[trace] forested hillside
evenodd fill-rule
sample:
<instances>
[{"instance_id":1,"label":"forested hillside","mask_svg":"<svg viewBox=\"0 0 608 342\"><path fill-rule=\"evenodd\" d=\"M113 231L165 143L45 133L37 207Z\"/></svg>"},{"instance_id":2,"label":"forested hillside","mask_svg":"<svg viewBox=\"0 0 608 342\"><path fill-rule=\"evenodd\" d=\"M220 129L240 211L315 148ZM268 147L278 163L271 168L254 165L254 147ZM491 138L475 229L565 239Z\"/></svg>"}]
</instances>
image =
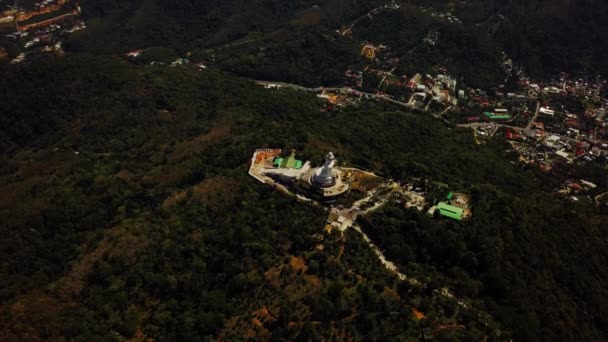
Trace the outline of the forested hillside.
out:
<instances>
[{"instance_id":1,"label":"forested hillside","mask_svg":"<svg viewBox=\"0 0 608 342\"><path fill-rule=\"evenodd\" d=\"M342 84L346 68L364 65L360 50L364 41L388 45L400 62L395 74L423 73L445 67L460 81L484 89L498 85L506 75L497 67L503 50L538 79L562 71L581 74L608 73L607 4L600 0L564 1L406 1L401 7L366 15L385 1L353 0L210 0L82 0L81 6L88 28L66 35L63 56L42 54L23 63L0 65L0 235L0 326L3 340L245 340L405 340L409 339L608 341L608 208L591 201L572 202L554 191L568 179L585 179L602 189L608 187L607 169L598 162L545 174L534 165L520 165L510 143L498 135L478 145L469 128L460 128L428 113L412 114L388 102L357 98L356 105L330 111L314 94L259 86L250 79L277 80L312 86ZM328 209L296 200L254 180L246 171L253 151L259 148L296 149L299 158L319 165L327 151L333 151L342 165L355 166L402 183L416 179L431 189L427 209L449 189L471 195L472 218L458 222L416 211L394 198L377 212L359 217L360 227L398 268L421 283L401 281L384 267L360 233L350 229L343 234L326 231ZM194 63L173 67L166 65L177 58L189 57ZM447 22L436 15L447 10L462 22ZM143 48L141 59L127 59L124 53ZM424 43L427 37L438 37L434 44ZM356 22L349 34L343 28Z\"/></svg>"},{"instance_id":2,"label":"forested hillside","mask_svg":"<svg viewBox=\"0 0 608 342\"><path fill-rule=\"evenodd\" d=\"M536 175L508 162L499 141L490 146L476 145L468 131L451 129L441 122L396 111L379 103L338 113L319 112L315 98L288 91L268 90L215 72L140 66L82 55L3 71L3 88L12 90L0 95L8 111L2 118L3 167L1 176L3 225L2 324L10 340L62 337L97 338L142 336L176 339L230 336L326 337L341 331L351 337L421 336L427 328L455 322L468 328L442 332L454 338L478 338L495 334L496 323L481 324L473 310L484 310L497 318L504 335L530 339L570 336L575 339L603 339L606 275L601 271L605 255L606 216L592 208L575 208L543 194L545 185ZM356 233L348 234L345 242L333 235L323 242L324 250L315 249L327 214L265 188L246 176L247 160L255 147L293 147L315 162L329 149L347 162L400 179L418 175L474 192L475 218L461 225L430 222L428 218L397 207L375 214L364 228L406 269L434 280L431 286L453 286L458 294L473 299L476 307L463 311L430 291L399 285L377 263ZM411 309L424 310L430 319L420 321L412 318ZM54 87L40 86L51 81ZM251 323L252 317L264 324Z\"/></svg>"},{"instance_id":3,"label":"forested hillside","mask_svg":"<svg viewBox=\"0 0 608 342\"><path fill-rule=\"evenodd\" d=\"M430 2L442 9L450 9L468 26L475 27L481 35L490 34L496 44L525 66L533 77L541 78L549 74L555 74L559 72L573 72L585 74L608 73L606 61L608 52L605 48L608 44L608 24L605 19L608 14L608 3L601 0L584 0L580 1L560 0L508 1L493 0L487 1L478 0L461 2L462 6L449 1L438 0Z\"/></svg>"},{"instance_id":4,"label":"forested hillside","mask_svg":"<svg viewBox=\"0 0 608 342\"><path fill-rule=\"evenodd\" d=\"M495 86L500 83L503 76L498 66L500 49L488 34L481 32L476 28L454 23L446 23L434 18L428 13L413 6L407 5L396 11L385 11L372 19L366 18L359 23L353 30L354 36L363 40L385 44L391 48L400 60L400 66L396 73L405 73L412 75L418 72L430 73L440 67L445 67L462 81L475 87L488 88ZM439 36L435 45L424 44L424 40L430 32L434 32Z\"/></svg>"},{"instance_id":5,"label":"forested hillside","mask_svg":"<svg viewBox=\"0 0 608 342\"><path fill-rule=\"evenodd\" d=\"M533 77L540 78L563 71L592 75L596 73L607 74L605 47L608 43L608 27L603 19L608 13L608 5L601 1L537 1L529 2L478 1L456 2L439 0L428 2L414 1L402 3L400 11L385 11L373 19L365 18L354 28L354 40L336 34L336 30L352 22L373 8L383 5L383 1L370 0L353 2L344 0L308 1L191 1L134 0L123 2L105 1L82 1L83 14L88 21L89 29L71 35L65 45L69 51L91 51L104 54L115 54L143 48L166 47L179 56L189 55L196 59L215 60L223 68L245 76L313 84L336 84L346 67L353 65L359 56L361 39L390 45L401 60L400 72L425 72L434 67L447 66L450 71L472 86L481 87L497 86L503 76L497 67L502 51L506 52ZM429 8L454 14L462 23L451 23L431 16ZM422 41L431 31L439 32L437 45L429 46Z\"/></svg>"},{"instance_id":6,"label":"forested hillside","mask_svg":"<svg viewBox=\"0 0 608 342\"><path fill-rule=\"evenodd\" d=\"M256 34L267 34L288 26L298 26L297 18L314 7L319 9L319 15L314 22L332 30L334 25L338 25L382 2L377 0L358 1L354 6L351 1L341 0L311 1L307 0L289 1L267 0L245 1L240 0L216 1L176 1L158 0L100 1L86 0L82 2L83 13L90 21L90 29L75 36L70 43L70 48L79 50L84 49L108 53L160 45L176 49L181 53L214 47ZM97 38L92 41L86 38Z\"/></svg>"},{"instance_id":7,"label":"forested hillside","mask_svg":"<svg viewBox=\"0 0 608 342\"><path fill-rule=\"evenodd\" d=\"M602 340L606 338L604 331L607 302L605 262L606 258L606 211L601 215L583 206L576 206L542 194L529 195L524 192L516 198L486 186L473 186L472 193L475 209L474 218L462 225L446 221L438 222L415 212L406 212L396 207L388 207L363 222L364 228L385 249L392 259L398 261L406 270L430 263L439 269L446 277L444 281L453 285L458 294L482 299L499 320L513 329L515 340L557 340L565 338L575 340Z\"/></svg>"},{"instance_id":8,"label":"forested hillside","mask_svg":"<svg viewBox=\"0 0 608 342\"><path fill-rule=\"evenodd\" d=\"M304 339L342 334L355 338L419 336L441 324L466 324L467 330L445 331L446 336L475 337L494 336L497 326L493 322L480 323L474 310L455 310L452 303L433 293L400 285L378 263L356 233L349 234L345 242L337 233L320 242L315 236L323 230L326 213L265 188L246 175L247 160L255 147L294 147L316 160L331 148L348 161L365 164L399 177L400 172L434 173L432 163L457 162L428 141L448 139L448 131L438 123L380 107L338 114L326 128L307 124L328 118L319 110L315 98L288 91L270 91L218 73L201 73L193 69L138 67L117 61L75 56L3 72L3 83L24 85L1 96L9 110L3 118L2 211L4 218L1 252L6 261L2 270L2 326L8 340L63 338L85 339L146 336L161 339L194 339L229 335ZM487 171L491 164L502 163L492 151L474 145L466 131L456 137L489 158L480 162L471 154L468 158ZM393 141L390 129L421 131ZM418 320L411 313L416 308L426 311L430 319ZM55 84L38 91L32 79ZM363 132L371 132L375 140L360 142ZM520 176L504 173L515 184ZM434 153L439 159L421 158Z\"/></svg>"}]
</instances>

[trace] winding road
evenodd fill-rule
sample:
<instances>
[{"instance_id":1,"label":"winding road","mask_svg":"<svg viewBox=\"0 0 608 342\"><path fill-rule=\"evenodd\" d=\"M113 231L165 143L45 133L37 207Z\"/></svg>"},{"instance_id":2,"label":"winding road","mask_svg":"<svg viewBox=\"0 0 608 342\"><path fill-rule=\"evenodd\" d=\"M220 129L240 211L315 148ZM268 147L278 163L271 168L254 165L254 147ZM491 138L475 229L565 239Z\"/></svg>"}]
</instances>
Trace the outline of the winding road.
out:
<instances>
[{"instance_id":1,"label":"winding road","mask_svg":"<svg viewBox=\"0 0 608 342\"><path fill-rule=\"evenodd\" d=\"M315 93L324 91L346 92L352 94L368 97L367 98L382 100L410 109L414 109L411 105L405 102L399 101L391 98L387 96L364 92L348 87L319 87L313 88L305 87L300 85L281 82L264 81L258 80L254 80L255 83L268 87L287 88L292 89L297 91L310 92L315 92Z\"/></svg>"}]
</instances>

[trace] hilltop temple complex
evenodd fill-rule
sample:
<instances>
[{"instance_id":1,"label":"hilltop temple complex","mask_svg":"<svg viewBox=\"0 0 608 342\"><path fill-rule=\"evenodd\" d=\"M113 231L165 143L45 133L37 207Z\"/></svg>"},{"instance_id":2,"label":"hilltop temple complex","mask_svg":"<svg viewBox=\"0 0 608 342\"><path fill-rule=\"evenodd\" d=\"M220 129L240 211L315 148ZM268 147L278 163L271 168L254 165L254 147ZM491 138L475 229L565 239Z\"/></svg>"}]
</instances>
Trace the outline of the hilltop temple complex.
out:
<instances>
[{"instance_id":1,"label":"hilltop temple complex","mask_svg":"<svg viewBox=\"0 0 608 342\"><path fill-rule=\"evenodd\" d=\"M337 160L331 151L326 155L324 164L315 168L311 167L309 160L303 163L295 158L295 151L292 151L289 157L284 158L280 156L281 149L264 149L255 151L252 161L251 167L249 173L255 178L264 183L276 184L300 194L309 196L322 201L331 201L342 195L346 194L350 189L350 185L344 181L344 171L337 164Z\"/></svg>"}]
</instances>

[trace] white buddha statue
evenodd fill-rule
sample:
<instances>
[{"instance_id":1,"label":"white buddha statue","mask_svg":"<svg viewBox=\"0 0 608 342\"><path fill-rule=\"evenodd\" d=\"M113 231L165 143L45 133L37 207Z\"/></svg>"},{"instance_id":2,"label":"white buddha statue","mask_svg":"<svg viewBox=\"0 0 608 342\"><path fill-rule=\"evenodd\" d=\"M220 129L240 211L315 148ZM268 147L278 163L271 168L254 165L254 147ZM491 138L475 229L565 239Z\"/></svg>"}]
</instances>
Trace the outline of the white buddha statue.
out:
<instances>
[{"instance_id":1,"label":"white buddha statue","mask_svg":"<svg viewBox=\"0 0 608 342\"><path fill-rule=\"evenodd\" d=\"M333 169L337 161L332 152L329 152L326 156L325 162L323 166L318 168L315 172L312 178L312 183L321 187L329 187L335 185L335 180L333 174Z\"/></svg>"}]
</instances>

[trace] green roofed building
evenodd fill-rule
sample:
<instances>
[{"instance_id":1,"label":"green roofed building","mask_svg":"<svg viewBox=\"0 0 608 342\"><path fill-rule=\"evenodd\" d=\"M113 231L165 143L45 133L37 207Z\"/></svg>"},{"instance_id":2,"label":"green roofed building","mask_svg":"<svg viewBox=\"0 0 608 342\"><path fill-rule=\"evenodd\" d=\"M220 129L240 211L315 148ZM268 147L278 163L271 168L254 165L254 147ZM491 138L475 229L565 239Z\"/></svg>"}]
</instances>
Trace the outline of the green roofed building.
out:
<instances>
[{"instance_id":1,"label":"green roofed building","mask_svg":"<svg viewBox=\"0 0 608 342\"><path fill-rule=\"evenodd\" d=\"M450 205L444 202L440 202L437 204L437 208L439 211L440 215L460 221L463 219L463 214L464 210L461 208Z\"/></svg>"},{"instance_id":2,"label":"green roofed building","mask_svg":"<svg viewBox=\"0 0 608 342\"><path fill-rule=\"evenodd\" d=\"M483 113L488 119L493 120L506 120L511 118L511 116L509 114L505 113L500 114L496 114L488 112L485 112Z\"/></svg>"},{"instance_id":3,"label":"green roofed building","mask_svg":"<svg viewBox=\"0 0 608 342\"><path fill-rule=\"evenodd\" d=\"M288 158L284 161L285 165L282 167L291 168L295 168L296 164L295 153L293 150L292 152Z\"/></svg>"},{"instance_id":4,"label":"green roofed building","mask_svg":"<svg viewBox=\"0 0 608 342\"><path fill-rule=\"evenodd\" d=\"M302 168L303 162L300 160L295 159L295 152L296 151L292 152L290 156L286 158L277 157L273 162L273 166L279 168L293 168L298 169Z\"/></svg>"},{"instance_id":5,"label":"green roofed building","mask_svg":"<svg viewBox=\"0 0 608 342\"><path fill-rule=\"evenodd\" d=\"M449 201L450 200L452 199L454 194L453 192L449 192L446 197Z\"/></svg>"}]
</instances>

